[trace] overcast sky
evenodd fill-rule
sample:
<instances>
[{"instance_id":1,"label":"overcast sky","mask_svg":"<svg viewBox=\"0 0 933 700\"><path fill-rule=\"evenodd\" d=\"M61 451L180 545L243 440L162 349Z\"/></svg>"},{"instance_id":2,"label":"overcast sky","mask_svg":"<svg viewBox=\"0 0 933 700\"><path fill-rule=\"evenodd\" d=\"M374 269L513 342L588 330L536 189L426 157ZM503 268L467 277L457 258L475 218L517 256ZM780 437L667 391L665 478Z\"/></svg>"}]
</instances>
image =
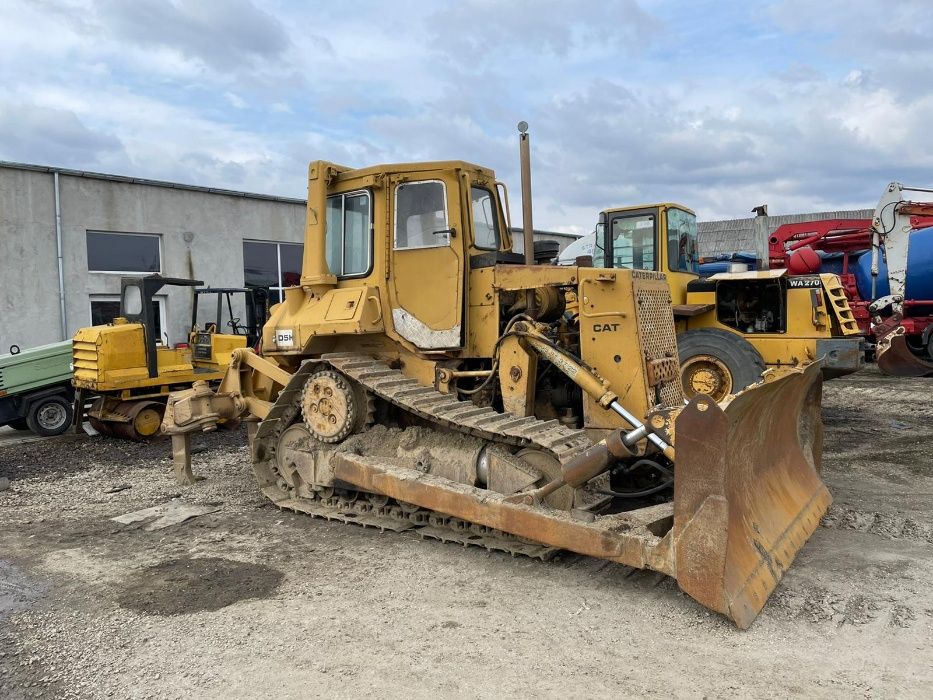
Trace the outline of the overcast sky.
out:
<instances>
[{"instance_id":1,"label":"overcast sky","mask_svg":"<svg viewBox=\"0 0 933 700\"><path fill-rule=\"evenodd\" d=\"M599 208L671 199L692 207L705 219L746 216L753 205L769 203L771 214L874 206L888 181L933 186L933 9L929 0L620 1L460 0L455 2L250 0L4 0L0 32L0 158L283 195L305 196L307 162L321 158L352 166L413 160L462 159L493 167L518 199L517 121L531 123L536 227L579 232L590 231Z\"/></svg>"}]
</instances>

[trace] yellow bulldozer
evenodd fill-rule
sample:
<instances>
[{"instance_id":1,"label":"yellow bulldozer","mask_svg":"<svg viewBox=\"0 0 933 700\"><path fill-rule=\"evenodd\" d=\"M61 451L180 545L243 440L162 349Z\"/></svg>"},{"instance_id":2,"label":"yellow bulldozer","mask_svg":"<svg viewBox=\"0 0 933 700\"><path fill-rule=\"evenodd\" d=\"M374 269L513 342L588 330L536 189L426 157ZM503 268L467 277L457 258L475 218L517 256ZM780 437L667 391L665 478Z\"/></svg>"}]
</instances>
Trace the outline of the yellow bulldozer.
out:
<instances>
[{"instance_id":1,"label":"yellow bulldozer","mask_svg":"<svg viewBox=\"0 0 933 700\"><path fill-rule=\"evenodd\" d=\"M263 329L261 353L238 348L217 391L202 383L170 395L162 427L172 438L176 475L181 483L194 483L189 446L191 433L213 430L219 420L246 418L254 472L263 493L281 508L331 519L546 559L561 549L668 574L698 602L748 627L832 500L821 479L820 364L768 371L761 382L719 403L704 394L685 401L680 379L671 291L663 271L532 264L532 227L525 226L525 257L513 253L504 190L490 169L460 161L381 165L357 170L317 160L310 165L304 256L300 286L288 288Z\"/></svg>"},{"instance_id":2,"label":"yellow bulldozer","mask_svg":"<svg viewBox=\"0 0 933 700\"><path fill-rule=\"evenodd\" d=\"M683 388L687 398L704 393L719 401L758 381L766 368L792 366L821 359L822 373L827 379L855 372L863 366L863 339L838 277L833 274L789 276L786 270L720 272L702 280L698 273L696 216L691 209L671 202L608 209L600 212L595 233L569 246L561 255L559 262L571 264L579 254L592 255L593 266L664 271L671 289Z\"/></svg>"},{"instance_id":3,"label":"yellow bulldozer","mask_svg":"<svg viewBox=\"0 0 933 700\"><path fill-rule=\"evenodd\" d=\"M153 275L121 278L120 315L109 324L81 328L74 337L72 344L73 385L75 389L75 429L80 432L86 400L94 398L87 412L90 425L101 434L135 440L146 440L158 434L168 394L172 390L189 387L196 381L218 382L224 375L233 349L254 346L258 340L259 331L267 316L267 290L260 288L207 288L198 280ZM192 324L186 340L171 347L159 332L154 297L166 285L193 288ZM234 297L244 296L244 304L234 304Z\"/></svg>"}]
</instances>

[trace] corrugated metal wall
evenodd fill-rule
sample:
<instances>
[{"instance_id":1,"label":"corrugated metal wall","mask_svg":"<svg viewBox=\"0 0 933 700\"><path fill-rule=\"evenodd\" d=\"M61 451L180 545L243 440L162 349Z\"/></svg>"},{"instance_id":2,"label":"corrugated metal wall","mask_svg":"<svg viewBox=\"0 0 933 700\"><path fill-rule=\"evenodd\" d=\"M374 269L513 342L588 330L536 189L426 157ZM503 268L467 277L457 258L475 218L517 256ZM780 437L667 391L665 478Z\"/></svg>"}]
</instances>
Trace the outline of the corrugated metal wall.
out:
<instances>
[{"instance_id":1,"label":"corrugated metal wall","mask_svg":"<svg viewBox=\"0 0 933 700\"><path fill-rule=\"evenodd\" d=\"M732 253L738 251L756 251L755 233L756 229L755 216L750 218L703 222L698 223L698 243L700 257L714 256L723 253ZM769 216L764 218L769 233L777 229L780 225L799 222L840 218L872 218L873 209L864 209Z\"/></svg>"}]
</instances>

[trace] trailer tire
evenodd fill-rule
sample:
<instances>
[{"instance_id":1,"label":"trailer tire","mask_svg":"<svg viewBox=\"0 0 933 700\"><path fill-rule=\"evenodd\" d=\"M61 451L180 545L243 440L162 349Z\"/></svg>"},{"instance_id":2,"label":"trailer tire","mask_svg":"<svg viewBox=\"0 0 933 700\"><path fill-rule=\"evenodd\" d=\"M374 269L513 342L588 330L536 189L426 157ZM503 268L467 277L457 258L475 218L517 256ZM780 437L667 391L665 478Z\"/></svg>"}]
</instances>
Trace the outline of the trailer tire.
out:
<instances>
[{"instance_id":1,"label":"trailer tire","mask_svg":"<svg viewBox=\"0 0 933 700\"><path fill-rule=\"evenodd\" d=\"M73 419L73 408L71 403L63 396L56 394L38 398L30 404L26 420L29 429L38 435L46 437L63 434L71 426Z\"/></svg>"},{"instance_id":2,"label":"trailer tire","mask_svg":"<svg viewBox=\"0 0 933 700\"><path fill-rule=\"evenodd\" d=\"M688 399L700 393L708 394L717 402L758 381L766 367L760 353L744 338L732 332L711 328L689 330L677 338L678 350L684 394Z\"/></svg>"}]
</instances>

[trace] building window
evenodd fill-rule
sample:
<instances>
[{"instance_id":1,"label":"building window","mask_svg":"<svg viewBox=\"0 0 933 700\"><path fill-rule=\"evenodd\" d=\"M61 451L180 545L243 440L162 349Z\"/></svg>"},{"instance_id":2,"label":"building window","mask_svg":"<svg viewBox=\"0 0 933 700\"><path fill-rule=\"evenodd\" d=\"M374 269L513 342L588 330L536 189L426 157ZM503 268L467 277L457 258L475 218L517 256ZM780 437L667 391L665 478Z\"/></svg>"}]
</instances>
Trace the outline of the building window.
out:
<instances>
[{"instance_id":1,"label":"building window","mask_svg":"<svg viewBox=\"0 0 933 700\"><path fill-rule=\"evenodd\" d=\"M369 192L361 191L327 197L326 227L326 237L327 242L326 255L329 271L338 277L363 276L370 271L372 243Z\"/></svg>"},{"instance_id":2,"label":"building window","mask_svg":"<svg viewBox=\"0 0 933 700\"><path fill-rule=\"evenodd\" d=\"M270 303L282 302L284 288L298 286L300 282L303 252L303 244L297 244L257 241L243 241L244 281L246 287L265 287L270 289Z\"/></svg>"},{"instance_id":3,"label":"building window","mask_svg":"<svg viewBox=\"0 0 933 700\"><path fill-rule=\"evenodd\" d=\"M90 297L90 314L92 326L112 324L113 319L120 316L120 297L116 295L95 295ZM156 297L152 299L155 327L156 343L169 344L164 330L166 327L164 299Z\"/></svg>"},{"instance_id":4,"label":"building window","mask_svg":"<svg viewBox=\"0 0 933 700\"><path fill-rule=\"evenodd\" d=\"M125 273L161 273L161 249L160 236L152 234L135 234L86 231L88 272Z\"/></svg>"}]
</instances>

